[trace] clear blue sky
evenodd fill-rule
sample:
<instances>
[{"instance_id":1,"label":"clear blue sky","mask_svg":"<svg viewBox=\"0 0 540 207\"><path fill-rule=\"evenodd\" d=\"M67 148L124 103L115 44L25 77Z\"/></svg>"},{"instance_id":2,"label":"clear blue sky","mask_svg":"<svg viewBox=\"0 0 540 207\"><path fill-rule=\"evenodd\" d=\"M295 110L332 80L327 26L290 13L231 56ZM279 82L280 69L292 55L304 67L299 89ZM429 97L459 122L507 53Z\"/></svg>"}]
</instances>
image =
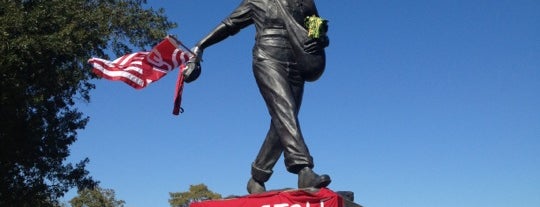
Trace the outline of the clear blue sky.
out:
<instances>
[{"instance_id":1,"label":"clear blue sky","mask_svg":"<svg viewBox=\"0 0 540 207\"><path fill-rule=\"evenodd\" d=\"M315 171L332 175L331 190L354 190L357 202L368 207L509 207L540 207L540 0L496 0L408 1L318 0L320 15L330 20L331 45L328 49L327 70L317 82L307 84L300 119L306 141L315 160ZM176 71L145 89L137 91L120 82L96 80L97 89L93 91L91 103L78 105L91 119L85 130L80 132L78 141L72 147L70 160L78 161L88 156L92 162L87 166L93 177L101 181L101 187L114 189L119 199L125 200L130 207L168 207L169 192L187 191L191 184L204 183L212 190L225 196L246 194L245 185L250 175L250 166L269 127L269 116L255 83L251 69L251 49L254 42L254 31L252 27L204 51L203 74L197 81L185 86L183 105L186 112L177 117L171 114ZM165 7L170 20L177 22L179 27L172 31L188 46L195 44L236 7L240 1L163 0L149 2L152 7ZM278 162L274 175L267 185L269 189L296 187L296 176L285 171L283 161Z\"/></svg>"}]
</instances>

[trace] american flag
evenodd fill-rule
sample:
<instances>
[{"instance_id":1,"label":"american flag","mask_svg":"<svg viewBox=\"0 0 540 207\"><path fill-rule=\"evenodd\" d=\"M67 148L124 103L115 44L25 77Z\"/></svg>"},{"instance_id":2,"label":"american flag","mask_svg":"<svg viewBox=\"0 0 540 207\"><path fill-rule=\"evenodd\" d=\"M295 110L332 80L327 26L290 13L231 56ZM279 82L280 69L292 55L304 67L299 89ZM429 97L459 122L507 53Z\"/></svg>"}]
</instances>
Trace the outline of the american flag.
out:
<instances>
[{"instance_id":1,"label":"american flag","mask_svg":"<svg viewBox=\"0 0 540 207\"><path fill-rule=\"evenodd\" d=\"M180 105L183 86L183 76L182 72L185 67L185 63L194 55L177 40L171 36L167 36L164 40L157 45L150 51L143 51L125 55L112 61L98 58L92 58L87 61L93 66L93 72L99 76L109 80L116 80L124 82L136 89L141 89L147 86L151 83L157 81L175 68L179 68L179 75L175 95L175 107L172 113L176 115L181 111Z\"/></svg>"}]
</instances>

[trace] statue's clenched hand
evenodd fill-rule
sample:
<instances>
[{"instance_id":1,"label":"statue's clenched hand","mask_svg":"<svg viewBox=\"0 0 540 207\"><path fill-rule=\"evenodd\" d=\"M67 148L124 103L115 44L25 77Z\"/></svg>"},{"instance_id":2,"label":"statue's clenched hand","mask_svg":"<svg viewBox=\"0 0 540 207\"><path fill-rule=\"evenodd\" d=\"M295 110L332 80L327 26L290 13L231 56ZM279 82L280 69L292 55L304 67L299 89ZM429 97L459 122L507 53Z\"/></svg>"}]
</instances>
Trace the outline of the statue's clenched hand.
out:
<instances>
[{"instance_id":1,"label":"statue's clenched hand","mask_svg":"<svg viewBox=\"0 0 540 207\"><path fill-rule=\"evenodd\" d=\"M322 51L325 48L329 45L329 38L325 35L318 38L308 38L304 43L304 51L311 54L315 54Z\"/></svg>"},{"instance_id":2,"label":"statue's clenched hand","mask_svg":"<svg viewBox=\"0 0 540 207\"><path fill-rule=\"evenodd\" d=\"M192 50L195 55L189 60L188 61L186 67L183 72L184 78L185 83L189 83L197 79L201 73L201 66L200 62L202 61L203 50L197 46L193 48L192 49Z\"/></svg>"}]
</instances>

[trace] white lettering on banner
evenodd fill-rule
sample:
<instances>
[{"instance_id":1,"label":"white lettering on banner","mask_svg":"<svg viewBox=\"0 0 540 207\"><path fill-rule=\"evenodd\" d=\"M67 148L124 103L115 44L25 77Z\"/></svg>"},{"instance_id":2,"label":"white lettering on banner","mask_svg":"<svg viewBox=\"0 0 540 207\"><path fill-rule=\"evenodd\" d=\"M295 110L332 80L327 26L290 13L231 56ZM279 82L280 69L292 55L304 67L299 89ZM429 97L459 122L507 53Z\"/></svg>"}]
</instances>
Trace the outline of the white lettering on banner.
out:
<instances>
[{"instance_id":1,"label":"white lettering on banner","mask_svg":"<svg viewBox=\"0 0 540 207\"><path fill-rule=\"evenodd\" d=\"M288 203L272 204L274 205L268 204L260 206L263 207L310 207L310 203L308 202L306 202L305 206L303 206L300 204L293 204L289 205ZM320 207L324 207L324 202L322 201L320 201Z\"/></svg>"},{"instance_id":2,"label":"white lettering on banner","mask_svg":"<svg viewBox=\"0 0 540 207\"><path fill-rule=\"evenodd\" d=\"M148 62L159 69L165 70L165 72L173 69L171 65L164 61L164 60L160 52L156 50L152 50L151 55L149 55Z\"/></svg>"}]
</instances>

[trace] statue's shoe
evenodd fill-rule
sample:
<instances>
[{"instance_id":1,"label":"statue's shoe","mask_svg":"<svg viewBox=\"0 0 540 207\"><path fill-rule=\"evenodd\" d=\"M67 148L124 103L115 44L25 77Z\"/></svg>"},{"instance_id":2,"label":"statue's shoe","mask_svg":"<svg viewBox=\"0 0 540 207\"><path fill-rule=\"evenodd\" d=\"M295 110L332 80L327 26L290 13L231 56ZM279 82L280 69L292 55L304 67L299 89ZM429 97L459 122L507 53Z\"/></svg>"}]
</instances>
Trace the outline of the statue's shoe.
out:
<instances>
[{"instance_id":1,"label":"statue's shoe","mask_svg":"<svg viewBox=\"0 0 540 207\"><path fill-rule=\"evenodd\" d=\"M316 174L311 168L307 167L304 167L298 174L298 188L311 188L309 187L317 188L321 188L326 187L331 183L331 179L330 176L325 174L321 175Z\"/></svg>"},{"instance_id":2,"label":"statue's shoe","mask_svg":"<svg viewBox=\"0 0 540 207\"><path fill-rule=\"evenodd\" d=\"M252 178L249 179L247 186L247 190L249 194L254 194L266 192L266 189L264 183L257 182L257 181Z\"/></svg>"}]
</instances>

